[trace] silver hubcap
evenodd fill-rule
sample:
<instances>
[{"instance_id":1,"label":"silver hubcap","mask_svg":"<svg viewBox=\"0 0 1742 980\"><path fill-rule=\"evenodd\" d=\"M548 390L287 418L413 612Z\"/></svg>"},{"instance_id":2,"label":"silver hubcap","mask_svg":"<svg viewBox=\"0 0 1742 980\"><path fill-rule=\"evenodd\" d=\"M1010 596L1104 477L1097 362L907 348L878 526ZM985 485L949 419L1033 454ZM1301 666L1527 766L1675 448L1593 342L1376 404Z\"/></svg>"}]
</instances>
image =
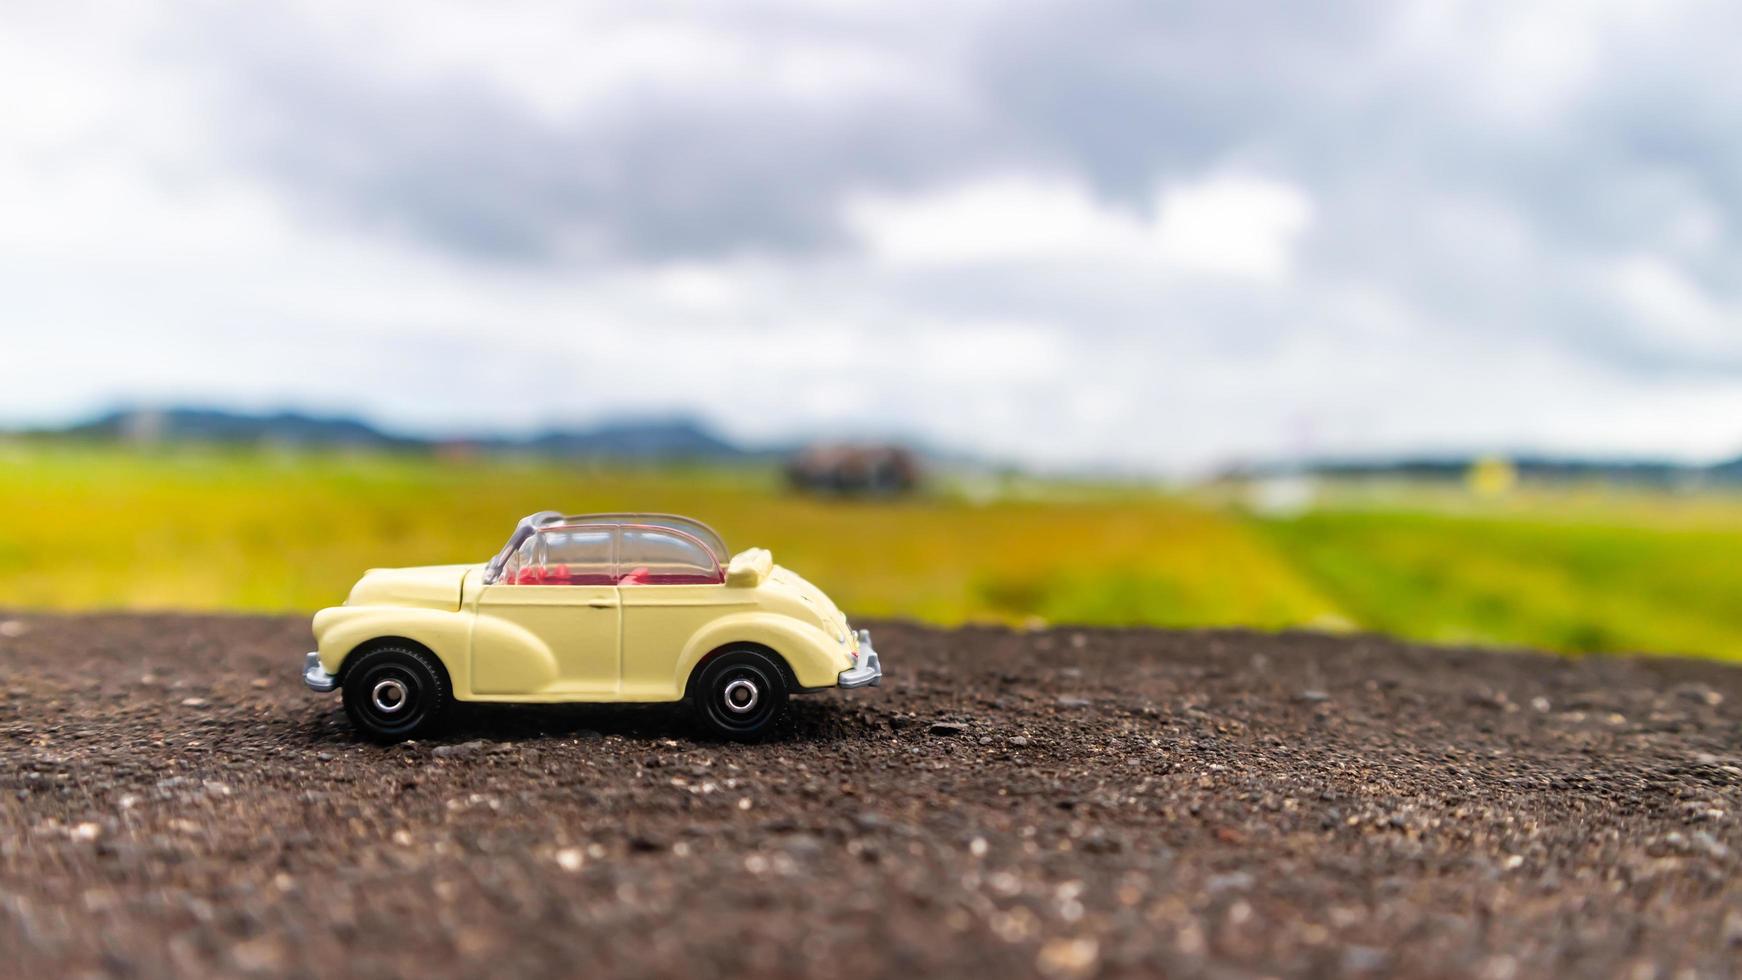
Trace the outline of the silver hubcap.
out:
<instances>
[{"instance_id":1,"label":"silver hubcap","mask_svg":"<svg viewBox=\"0 0 1742 980\"><path fill-rule=\"evenodd\" d=\"M408 701L408 692L404 683L396 679L386 679L377 683L372 690L371 697L372 704L378 711L389 714L395 713L403 709Z\"/></svg>"},{"instance_id":2,"label":"silver hubcap","mask_svg":"<svg viewBox=\"0 0 1742 980\"><path fill-rule=\"evenodd\" d=\"M740 678L732 681L725 686L723 693L723 701L728 710L738 714L748 713L755 708L759 700L759 690L753 682L747 679Z\"/></svg>"}]
</instances>

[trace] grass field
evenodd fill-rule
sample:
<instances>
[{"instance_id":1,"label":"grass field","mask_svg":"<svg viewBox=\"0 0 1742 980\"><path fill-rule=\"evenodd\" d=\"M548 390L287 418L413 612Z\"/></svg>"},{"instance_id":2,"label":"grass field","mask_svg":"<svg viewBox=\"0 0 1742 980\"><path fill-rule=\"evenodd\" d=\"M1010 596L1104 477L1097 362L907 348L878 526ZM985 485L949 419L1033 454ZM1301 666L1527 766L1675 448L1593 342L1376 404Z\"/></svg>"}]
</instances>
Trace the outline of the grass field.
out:
<instances>
[{"instance_id":1,"label":"grass field","mask_svg":"<svg viewBox=\"0 0 1742 980\"><path fill-rule=\"evenodd\" d=\"M362 568L484 559L497 548L517 516L552 506L572 511L639 509L685 512L715 523L733 547L760 545L826 588L854 616L905 616L948 624L973 621L1374 629L1429 640L1516 644L1580 651L1645 650L1742 657L1742 499L1535 492L1480 506L1451 491L1332 495L1296 517L1261 517L1216 500L1126 489L1027 484L990 497L944 493L893 503L821 500L790 495L768 473L700 470L594 470L545 462L197 451L146 454L66 446L0 447L0 606L19 608L187 608L259 611L308 610L340 600Z\"/></svg>"},{"instance_id":2,"label":"grass field","mask_svg":"<svg viewBox=\"0 0 1742 980\"><path fill-rule=\"evenodd\" d=\"M1522 644L1567 651L1676 651L1742 659L1742 510L1712 510L1711 523L1690 525L1672 516L1653 516L1624 505L1609 513L1557 514L1544 501L1542 510L1519 513L1452 513L1406 509L1389 510L1321 509L1291 520L1266 522L1259 527L1297 570L1335 600L1346 616L1366 628L1437 641Z\"/></svg>"}]
</instances>

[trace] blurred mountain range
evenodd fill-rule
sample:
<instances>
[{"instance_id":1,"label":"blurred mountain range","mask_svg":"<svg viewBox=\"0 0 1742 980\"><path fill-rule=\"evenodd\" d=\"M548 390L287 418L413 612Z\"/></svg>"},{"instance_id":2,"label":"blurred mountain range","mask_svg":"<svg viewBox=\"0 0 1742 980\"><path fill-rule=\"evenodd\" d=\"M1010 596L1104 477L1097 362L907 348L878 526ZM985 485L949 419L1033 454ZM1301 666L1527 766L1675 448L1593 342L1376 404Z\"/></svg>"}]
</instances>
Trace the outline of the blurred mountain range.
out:
<instances>
[{"instance_id":1,"label":"blurred mountain range","mask_svg":"<svg viewBox=\"0 0 1742 980\"><path fill-rule=\"evenodd\" d=\"M1459 455L1365 459L1323 459L1292 463L1277 463L1233 468L1220 475L1224 479L1245 480L1300 476L1353 480L1383 478L1444 482L1464 480L1485 463L1500 462L1511 477L1525 481L1551 483L1597 482L1674 488L1701 484L1742 482L1742 457L1711 465L1697 465L1650 459L1551 456L1526 454L1504 458L1482 455Z\"/></svg>"},{"instance_id":2,"label":"blurred mountain range","mask_svg":"<svg viewBox=\"0 0 1742 980\"><path fill-rule=\"evenodd\" d=\"M214 408L185 406L165 408L122 408L64 427L26 430L19 436L120 442L138 445L196 443L285 447L326 447L420 451L525 452L551 456L638 459L754 460L779 458L792 451L792 446L749 447L734 443L695 419L684 417L610 420L586 427L548 429L524 436L489 434L430 438L391 432L355 417L310 415L298 412L246 413Z\"/></svg>"},{"instance_id":3,"label":"blurred mountain range","mask_svg":"<svg viewBox=\"0 0 1742 980\"><path fill-rule=\"evenodd\" d=\"M518 452L562 458L768 462L792 457L806 442L745 445L724 436L699 419L687 415L612 419L585 426L549 428L528 434L462 434L433 437L396 433L354 416L309 414L295 411L252 413L202 406L121 407L66 426L13 431L23 438L76 439L143 445L200 444L450 452ZM1742 483L1742 457L1706 466L1655 460L1518 455L1504 461L1518 479L1548 482L1596 481L1672 487L1708 483ZM1240 466L1221 472L1220 478L1244 480L1291 476L1358 479L1391 478L1434 481L1463 479L1483 457L1456 454L1443 456L1324 459ZM985 462L969 455L913 445L926 459L964 464Z\"/></svg>"}]
</instances>

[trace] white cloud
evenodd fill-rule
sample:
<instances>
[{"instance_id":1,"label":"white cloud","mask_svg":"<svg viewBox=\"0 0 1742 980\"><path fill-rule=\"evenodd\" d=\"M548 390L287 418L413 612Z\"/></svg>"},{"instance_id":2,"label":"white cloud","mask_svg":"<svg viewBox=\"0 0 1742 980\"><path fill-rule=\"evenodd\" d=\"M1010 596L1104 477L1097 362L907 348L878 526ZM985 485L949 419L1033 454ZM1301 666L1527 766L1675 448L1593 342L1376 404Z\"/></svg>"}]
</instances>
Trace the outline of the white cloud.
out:
<instances>
[{"instance_id":1,"label":"white cloud","mask_svg":"<svg viewBox=\"0 0 1742 980\"><path fill-rule=\"evenodd\" d=\"M1610 279L1614 293L1622 306L1632 314L1644 341L1669 341L1680 347L1713 353L1742 351L1742 309L1724 309L1673 264L1657 256L1642 254L1629 256L1613 263Z\"/></svg>"},{"instance_id":2,"label":"white cloud","mask_svg":"<svg viewBox=\"0 0 1742 980\"><path fill-rule=\"evenodd\" d=\"M1068 181L1002 176L908 196L864 194L846 202L847 223L877 257L896 263L945 265L1078 258L1096 259L1147 252L1148 233L1142 221L1096 204L1082 188Z\"/></svg>"},{"instance_id":3,"label":"white cloud","mask_svg":"<svg viewBox=\"0 0 1742 980\"><path fill-rule=\"evenodd\" d=\"M1201 180L1168 184L1158 190L1153 216L1130 213L1116 205L1097 202L1083 188L1070 182L1010 175L908 196L862 195L846 202L846 223L878 258L895 263L921 265L964 265L1011 262L1113 263L1144 266L1158 273L1196 274L1273 282L1286 278L1293 264L1293 247L1313 215L1312 203L1302 191L1283 181L1233 175L1212 175Z\"/></svg>"},{"instance_id":4,"label":"white cloud","mask_svg":"<svg viewBox=\"0 0 1742 980\"><path fill-rule=\"evenodd\" d=\"M1313 215L1312 201L1298 188L1280 181L1238 176L1213 176L1202 181L1164 188L1160 195L1159 220L1153 232L1162 259L1176 268L1196 272L1266 281L1285 279L1293 266L1292 249Z\"/></svg>"}]
</instances>

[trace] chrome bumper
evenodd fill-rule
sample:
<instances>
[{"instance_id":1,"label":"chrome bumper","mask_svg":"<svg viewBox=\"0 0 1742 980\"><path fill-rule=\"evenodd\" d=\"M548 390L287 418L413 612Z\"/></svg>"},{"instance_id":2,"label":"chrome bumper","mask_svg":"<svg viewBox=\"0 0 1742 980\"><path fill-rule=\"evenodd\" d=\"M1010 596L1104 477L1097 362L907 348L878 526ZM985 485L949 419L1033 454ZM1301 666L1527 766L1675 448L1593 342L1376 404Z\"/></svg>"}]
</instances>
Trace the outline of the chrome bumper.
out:
<instances>
[{"instance_id":1,"label":"chrome bumper","mask_svg":"<svg viewBox=\"0 0 1742 980\"><path fill-rule=\"evenodd\" d=\"M336 676L328 673L323 669L317 652L310 652L305 655L302 677L303 681L311 690L322 693L330 692L337 687L338 680Z\"/></svg>"},{"instance_id":2,"label":"chrome bumper","mask_svg":"<svg viewBox=\"0 0 1742 980\"><path fill-rule=\"evenodd\" d=\"M879 686L882 675L879 656L873 648L869 630L858 630L859 658L857 666L842 672L838 679L838 686L844 688L853 688L865 686Z\"/></svg>"}]
</instances>

